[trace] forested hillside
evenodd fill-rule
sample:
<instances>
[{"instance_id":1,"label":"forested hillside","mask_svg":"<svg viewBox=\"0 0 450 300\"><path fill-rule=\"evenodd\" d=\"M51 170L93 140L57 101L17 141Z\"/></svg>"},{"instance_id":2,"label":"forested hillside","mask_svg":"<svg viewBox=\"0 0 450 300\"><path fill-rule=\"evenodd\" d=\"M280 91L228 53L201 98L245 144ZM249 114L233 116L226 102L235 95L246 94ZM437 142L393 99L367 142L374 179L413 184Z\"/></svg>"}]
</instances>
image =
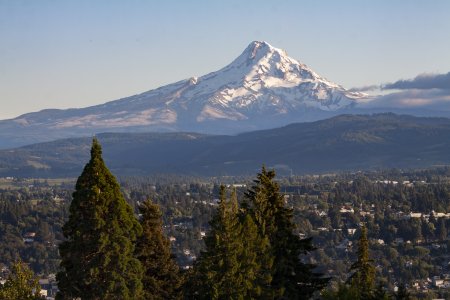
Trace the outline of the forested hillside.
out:
<instances>
[{"instance_id":1,"label":"forested hillside","mask_svg":"<svg viewBox=\"0 0 450 300\"><path fill-rule=\"evenodd\" d=\"M251 132L234 136L211 136L192 133L105 133L97 136L105 148L105 161L114 174L123 176L127 175L172 174L205 176L248 175L256 174L262 164L275 168L280 175L322 173L340 171L378 170L385 168L420 168L450 164L450 119L442 118L423 118L391 114L351 116L344 115L318 122L295 124L276 129ZM0 176L36 177L76 177L82 170L83 162L87 160L91 138L61 140L14 149L0 151Z\"/></svg>"}]
</instances>

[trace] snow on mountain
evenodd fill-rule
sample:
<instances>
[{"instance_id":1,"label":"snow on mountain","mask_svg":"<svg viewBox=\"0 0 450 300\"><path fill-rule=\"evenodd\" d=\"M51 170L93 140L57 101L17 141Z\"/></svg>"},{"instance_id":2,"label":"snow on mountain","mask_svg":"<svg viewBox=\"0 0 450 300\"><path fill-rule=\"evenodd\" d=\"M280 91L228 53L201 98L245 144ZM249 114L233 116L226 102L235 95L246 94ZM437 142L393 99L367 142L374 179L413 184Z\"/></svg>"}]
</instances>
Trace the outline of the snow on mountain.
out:
<instances>
[{"instance_id":1,"label":"snow on mountain","mask_svg":"<svg viewBox=\"0 0 450 300\"><path fill-rule=\"evenodd\" d=\"M205 75L184 80L136 95L100 105L79 109L57 110L48 110L23 115L13 120L0 121L0 129L5 127L25 130L26 128L37 127L51 131L57 131L62 135L66 132L75 135L105 131L137 131L154 130L158 131L177 130L185 131L192 130L207 132L235 132L253 129L275 127L295 121L302 122L308 113L326 112L330 113L351 107L359 100L367 98L365 94L348 91L342 87L321 77L305 65L288 56L285 51L274 47L266 42L254 41L232 62L220 70ZM222 122L228 122L225 127Z\"/></svg>"}]
</instances>

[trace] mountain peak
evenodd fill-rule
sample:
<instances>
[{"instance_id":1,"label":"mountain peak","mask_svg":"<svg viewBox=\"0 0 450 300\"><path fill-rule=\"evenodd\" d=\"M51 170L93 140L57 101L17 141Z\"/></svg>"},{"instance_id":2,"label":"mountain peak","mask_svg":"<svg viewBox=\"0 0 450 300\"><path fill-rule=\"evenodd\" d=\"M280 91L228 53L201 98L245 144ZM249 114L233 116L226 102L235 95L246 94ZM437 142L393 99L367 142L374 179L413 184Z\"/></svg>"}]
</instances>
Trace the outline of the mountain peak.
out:
<instances>
[{"instance_id":1,"label":"mountain peak","mask_svg":"<svg viewBox=\"0 0 450 300\"><path fill-rule=\"evenodd\" d=\"M254 41L250 43L244 52L249 54L250 56L250 58L255 58L257 53L257 52L261 52L264 54L266 54L274 51L276 49L268 43L264 41Z\"/></svg>"},{"instance_id":2,"label":"mountain peak","mask_svg":"<svg viewBox=\"0 0 450 300\"><path fill-rule=\"evenodd\" d=\"M330 82L321 77L304 64L295 59L288 56L285 50L274 47L266 41L252 41L245 49L232 63L220 70L211 74L222 73L220 74L229 73L235 74L232 76L226 76L235 78L240 77L246 82L264 81L263 86L268 87L279 84L283 87L292 87L299 84L316 80L329 83L333 88L338 86Z\"/></svg>"},{"instance_id":3,"label":"mountain peak","mask_svg":"<svg viewBox=\"0 0 450 300\"><path fill-rule=\"evenodd\" d=\"M277 48L273 47L272 45L265 41L252 41L238 58L237 60L239 60L239 58L245 58L245 60L253 60L257 61L266 56L271 55L275 53L279 54L281 56L287 56L287 54L284 50Z\"/></svg>"}]
</instances>

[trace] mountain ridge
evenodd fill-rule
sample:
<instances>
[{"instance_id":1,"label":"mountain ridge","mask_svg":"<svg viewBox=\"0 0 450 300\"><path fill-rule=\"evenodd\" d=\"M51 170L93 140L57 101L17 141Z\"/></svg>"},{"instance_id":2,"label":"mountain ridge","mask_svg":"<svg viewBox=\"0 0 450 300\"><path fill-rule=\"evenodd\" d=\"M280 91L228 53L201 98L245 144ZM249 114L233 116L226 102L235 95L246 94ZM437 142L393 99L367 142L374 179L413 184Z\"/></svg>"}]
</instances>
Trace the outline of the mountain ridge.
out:
<instances>
[{"instance_id":1,"label":"mountain ridge","mask_svg":"<svg viewBox=\"0 0 450 300\"><path fill-rule=\"evenodd\" d=\"M264 164L287 174L293 173L297 174L368 170L384 168L424 168L439 165L450 165L450 118L429 118L390 114L376 114L374 115L343 115L320 121L292 124L279 128L244 133L233 136L225 135L209 135L194 133L106 133L97 136L103 147L105 160L111 170L118 175L146 175L154 173L171 173L213 176L251 174L257 171ZM88 157L91 137L67 139L32 145L10 150L0 150L0 176L53 177L64 177L77 176Z\"/></svg>"}]
</instances>

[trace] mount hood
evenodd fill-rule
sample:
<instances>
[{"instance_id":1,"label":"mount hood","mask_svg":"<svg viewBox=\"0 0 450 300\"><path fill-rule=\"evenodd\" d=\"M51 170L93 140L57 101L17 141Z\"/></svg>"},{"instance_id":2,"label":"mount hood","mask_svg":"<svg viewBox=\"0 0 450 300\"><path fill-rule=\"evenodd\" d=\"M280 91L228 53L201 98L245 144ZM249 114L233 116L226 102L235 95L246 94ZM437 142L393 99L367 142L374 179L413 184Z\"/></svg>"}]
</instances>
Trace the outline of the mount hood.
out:
<instances>
[{"instance_id":1,"label":"mount hood","mask_svg":"<svg viewBox=\"0 0 450 300\"><path fill-rule=\"evenodd\" d=\"M219 134L231 134L251 130L273 128L295 122L313 121L342 113L354 107L358 100L367 99L367 94L350 91L320 76L304 64L288 56L285 51L274 47L266 42L254 41L230 64L219 70L200 77L194 77L136 95L98 105L85 108L60 110L50 109L22 115L14 119L0 121L0 147L4 148L63 138L91 135L102 132L189 131Z\"/></svg>"}]
</instances>

